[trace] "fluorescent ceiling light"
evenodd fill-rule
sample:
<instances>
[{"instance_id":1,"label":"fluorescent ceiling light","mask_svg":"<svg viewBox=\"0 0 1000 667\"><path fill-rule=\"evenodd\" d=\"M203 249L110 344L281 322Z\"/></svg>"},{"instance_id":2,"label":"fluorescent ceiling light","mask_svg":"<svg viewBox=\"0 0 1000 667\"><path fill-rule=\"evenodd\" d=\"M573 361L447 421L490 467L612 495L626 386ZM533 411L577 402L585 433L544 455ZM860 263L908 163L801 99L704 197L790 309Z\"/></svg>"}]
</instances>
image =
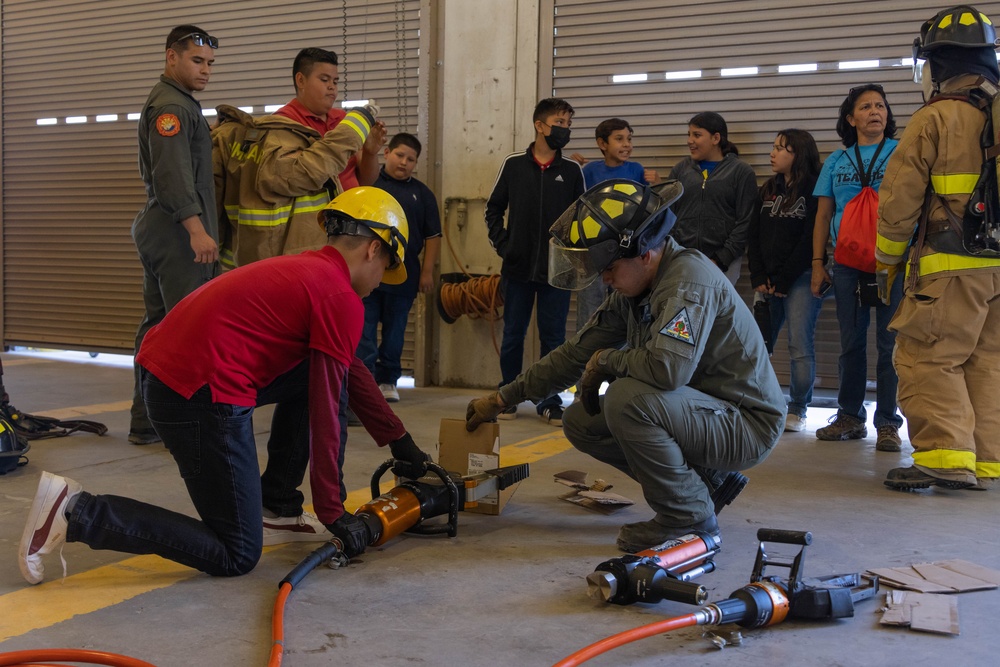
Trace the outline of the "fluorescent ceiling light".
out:
<instances>
[{"instance_id":1,"label":"fluorescent ceiling light","mask_svg":"<svg viewBox=\"0 0 1000 667\"><path fill-rule=\"evenodd\" d=\"M36 125L57 125L57 118L40 118L36 120Z\"/></svg>"},{"instance_id":2,"label":"fluorescent ceiling light","mask_svg":"<svg viewBox=\"0 0 1000 667\"><path fill-rule=\"evenodd\" d=\"M914 59L911 57L907 57L901 59L900 65L906 67L912 67L914 63ZM1000 57L1000 54L997 55Z\"/></svg>"},{"instance_id":3,"label":"fluorescent ceiling light","mask_svg":"<svg viewBox=\"0 0 1000 667\"><path fill-rule=\"evenodd\" d=\"M634 74L612 75L612 83L617 83L640 82L648 80L648 75L644 73L639 74Z\"/></svg>"},{"instance_id":4,"label":"fluorescent ceiling light","mask_svg":"<svg viewBox=\"0 0 1000 667\"><path fill-rule=\"evenodd\" d=\"M758 74L758 67L754 66L749 67L729 68L724 68L719 71L722 77L730 76L749 76Z\"/></svg>"},{"instance_id":5,"label":"fluorescent ceiling light","mask_svg":"<svg viewBox=\"0 0 1000 667\"><path fill-rule=\"evenodd\" d=\"M249 114L253 113L254 106L242 106L237 108Z\"/></svg>"},{"instance_id":6,"label":"fluorescent ceiling light","mask_svg":"<svg viewBox=\"0 0 1000 667\"><path fill-rule=\"evenodd\" d=\"M117 121L119 118L118 114L105 114L101 115L96 115L96 122L110 122Z\"/></svg>"},{"instance_id":7,"label":"fluorescent ceiling light","mask_svg":"<svg viewBox=\"0 0 1000 667\"><path fill-rule=\"evenodd\" d=\"M81 124L87 122L87 116L73 116L65 118L66 124Z\"/></svg>"},{"instance_id":8,"label":"fluorescent ceiling light","mask_svg":"<svg viewBox=\"0 0 1000 667\"><path fill-rule=\"evenodd\" d=\"M342 108L350 108L364 106L369 103L369 99L363 99L359 100L345 100L342 104Z\"/></svg>"},{"instance_id":9,"label":"fluorescent ceiling light","mask_svg":"<svg viewBox=\"0 0 1000 667\"><path fill-rule=\"evenodd\" d=\"M127 114L127 120L134 121L136 121L140 119L141 115L140 113L131 113Z\"/></svg>"},{"instance_id":10,"label":"fluorescent ceiling light","mask_svg":"<svg viewBox=\"0 0 1000 667\"><path fill-rule=\"evenodd\" d=\"M778 73L796 73L817 71L818 67L816 63L802 63L804 64L780 65L778 67Z\"/></svg>"},{"instance_id":11,"label":"fluorescent ceiling light","mask_svg":"<svg viewBox=\"0 0 1000 667\"><path fill-rule=\"evenodd\" d=\"M838 63L838 69L844 70L857 69L878 68L880 64L878 60L865 60L863 61L844 61Z\"/></svg>"},{"instance_id":12,"label":"fluorescent ceiling light","mask_svg":"<svg viewBox=\"0 0 1000 667\"><path fill-rule=\"evenodd\" d=\"M218 112L214 109L207 109L207 108L202 110L203 116L216 116Z\"/></svg>"},{"instance_id":13,"label":"fluorescent ceiling light","mask_svg":"<svg viewBox=\"0 0 1000 667\"><path fill-rule=\"evenodd\" d=\"M274 105L264 105L264 113L274 113L280 109L284 105L276 104Z\"/></svg>"},{"instance_id":14,"label":"fluorescent ceiling light","mask_svg":"<svg viewBox=\"0 0 1000 667\"><path fill-rule=\"evenodd\" d=\"M665 79L670 80L688 79L699 78L703 75L701 70L689 70L687 71L683 71L665 72Z\"/></svg>"}]
</instances>

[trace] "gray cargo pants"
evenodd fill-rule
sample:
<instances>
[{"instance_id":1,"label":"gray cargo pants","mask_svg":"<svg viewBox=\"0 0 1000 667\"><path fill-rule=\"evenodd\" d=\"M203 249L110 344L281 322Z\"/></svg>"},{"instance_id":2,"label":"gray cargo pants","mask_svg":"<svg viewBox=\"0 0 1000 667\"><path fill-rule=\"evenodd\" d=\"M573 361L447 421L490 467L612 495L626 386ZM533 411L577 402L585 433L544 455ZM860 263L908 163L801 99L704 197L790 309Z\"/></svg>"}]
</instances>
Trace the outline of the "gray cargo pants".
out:
<instances>
[{"instance_id":1,"label":"gray cargo pants","mask_svg":"<svg viewBox=\"0 0 1000 667\"><path fill-rule=\"evenodd\" d=\"M722 471L745 470L764 460L770 452L776 439L775 431L757 428L735 405L686 386L674 391L664 391L631 378L621 378L610 384L602 402L602 412L594 417L587 415L579 401L567 409L563 421L565 435L575 448L617 468L640 483L646 501L664 525L685 526L705 520L715 514L709 489L693 466Z\"/></svg>"}]
</instances>

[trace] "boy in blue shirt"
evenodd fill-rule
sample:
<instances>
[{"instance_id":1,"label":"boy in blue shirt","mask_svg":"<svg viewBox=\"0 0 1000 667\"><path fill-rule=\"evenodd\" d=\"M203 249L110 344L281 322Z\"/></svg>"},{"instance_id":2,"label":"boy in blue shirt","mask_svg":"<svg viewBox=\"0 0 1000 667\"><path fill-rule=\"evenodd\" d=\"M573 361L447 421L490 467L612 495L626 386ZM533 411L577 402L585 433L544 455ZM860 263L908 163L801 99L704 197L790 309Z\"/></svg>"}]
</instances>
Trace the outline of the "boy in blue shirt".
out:
<instances>
[{"instance_id":1,"label":"boy in blue shirt","mask_svg":"<svg viewBox=\"0 0 1000 667\"><path fill-rule=\"evenodd\" d=\"M659 183L660 179L656 171L651 169L644 169L641 164L629 160L632 153L632 142L633 130L626 120L618 118L612 118L602 121L595 130L596 142L604 157L604 161L595 161L587 162L577 155L572 157L582 163L585 180L585 187L589 189L606 180L620 178L632 180L645 185Z\"/></svg>"},{"instance_id":2,"label":"boy in blue shirt","mask_svg":"<svg viewBox=\"0 0 1000 667\"><path fill-rule=\"evenodd\" d=\"M651 169L644 169L641 164L629 160L632 152L632 141L633 131L628 122L620 118L611 118L603 121L598 125L595 131L596 142L604 157L603 161L586 161L581 155L575 154L571 157L582 164L585 184L587 190L606 180L623 178L635 181L645 185L659 183L660 179L656 171ZM597 280L586 288L577 292L576 313L576 331L580 331L603 301L607 294L607 288L601 280Z\"/></svg>"},{"instance_id":3,"label":"boy in blue shirt","mask_svg":"<svg viewBox=\"0 0 1000 667\"><path fill-rule=\"evenodd\" d=\"M365 318L363 331L357 354L373 374L387 402L396 402L400 399L396 384L401 374L401 357L409 312L418 292L430 292L434 286L433 270L439 254L441 238L441 223L436 197L426 185L411 176L423 147L416 137L407 133L397 133L384 150L385 163L373 185L388 192L398 201L406 215L410 236L404 259L408 279L401 285L380 284L364 301ZM378 325L381 324L381 345L378 341ZM422 248L424 255L422 265L419 257Z\"/></svg>"}]
</instances>

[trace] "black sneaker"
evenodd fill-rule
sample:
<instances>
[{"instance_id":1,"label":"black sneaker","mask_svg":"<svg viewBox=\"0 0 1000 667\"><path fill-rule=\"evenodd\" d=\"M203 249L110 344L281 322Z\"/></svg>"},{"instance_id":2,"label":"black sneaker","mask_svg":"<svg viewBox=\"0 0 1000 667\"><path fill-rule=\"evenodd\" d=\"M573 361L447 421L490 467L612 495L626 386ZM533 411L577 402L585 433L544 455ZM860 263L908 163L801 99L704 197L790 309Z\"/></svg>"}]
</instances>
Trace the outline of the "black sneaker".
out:
<instances>
[{"instance_id":1,"label":"black sneaker","mask_svg":"<svg viewBox=\"0 0 1000 667\"><path fill-rule=\"evenodd\" d=\"M929 488L934 485L949 489L964 489L977 485L973 483L936 477L912 466L908 468L897 468L890 470L884 483L889 488L902 491L909 491Z\"/></svg>"},{"instance_id":2,"label":"black sneaker","mask_svg":"<svg viewBox=\"0 0 1000 667\"><path fill-rule=\"evenodd\" d=\"M564 412L562 406L554 406L549 408L545 408L540 414L539 416L552 426L562 427L563 423L562 421Z\"/></svg>"},{"instance_id":3,"label":"black sneaker","mask_svg":"<svg viewBox=\"0 0 1000 667\"><path fill-rule=\"evenodd\" d=\"M153 444L161 442L161 439L154 429L143 431L131 431L128 435L128 443L135 445L144 445Z\"/></svg>"}]
</instances>

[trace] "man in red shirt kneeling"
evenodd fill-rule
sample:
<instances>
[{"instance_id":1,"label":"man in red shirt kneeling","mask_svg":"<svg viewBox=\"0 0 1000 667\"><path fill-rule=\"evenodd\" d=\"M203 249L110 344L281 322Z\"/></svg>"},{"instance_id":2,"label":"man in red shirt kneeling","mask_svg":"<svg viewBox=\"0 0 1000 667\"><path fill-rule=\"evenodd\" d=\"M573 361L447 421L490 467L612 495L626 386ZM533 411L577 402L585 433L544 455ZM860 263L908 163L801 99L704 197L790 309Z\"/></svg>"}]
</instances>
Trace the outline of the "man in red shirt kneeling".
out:
<instances>
[{"instance_id":1,"label":"man in red shirt kneeling","mask_svg":"<svg viewBox=\"0 0 1000 667\"><path fill-rule=\"evenodd\" d=\"M393 284L405 280L404 254L409 230L401 207L388 193L376 188L360 187L339 195L318 216L328 235L328 245L319 250L259 261L236 269L208 283L180 302L146 337L136 361L142 367L143 393L152 423L176 462L201 520L124 497L86 493L77 481L43 472L19 548L20 570L30 584L43 581L43 555L60 550L64 542L83 542L91 547L137 554L155 554L216 576L237 576L252 571L261 556L263 540L261 482L251 418L256 405L276 404L270 439L310 451L310 480L315 510L320 521L342 542L349 557L365 551L364 530L360 520L343 509L340 485L340 405L342 390L361 335L364 311L361 299L383 281ZM430 458L407 436L389 444L400 476L420 477Z\"/></svg>"}]
</instances>

